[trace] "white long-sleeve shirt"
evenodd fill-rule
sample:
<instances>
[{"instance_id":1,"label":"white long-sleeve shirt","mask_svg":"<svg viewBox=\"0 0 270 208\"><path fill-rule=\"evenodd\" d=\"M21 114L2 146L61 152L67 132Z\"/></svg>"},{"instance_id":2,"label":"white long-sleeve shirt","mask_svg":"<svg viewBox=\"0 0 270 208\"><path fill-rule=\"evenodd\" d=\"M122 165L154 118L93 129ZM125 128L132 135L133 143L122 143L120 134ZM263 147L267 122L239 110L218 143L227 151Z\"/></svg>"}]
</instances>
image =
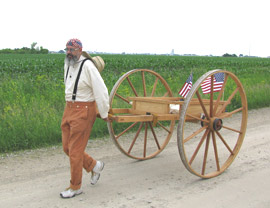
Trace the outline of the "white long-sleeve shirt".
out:
<instances>
[{"instance_id":1,"label":"white long-sleeve shirt","mask_svg":"<svg viewBox=\"0 0 270 208\"><path fill-rule=\"evenodd\" d=\"M76 96L76 101L83 102L89 102L96 101L99 113L102 119L108 117L109 105L109 101L108 90L99 72L95 66L92 61L88 60L84 62L84 63L78 84ZM78 61L74 65L69 67L67 78L66 77L68 66L66 63L64 69L65 95L65 101L72 101L72 96L76 79L78 74L79 69L82 62L85 58L82 54Z\"/></svg>"}]
</instances>

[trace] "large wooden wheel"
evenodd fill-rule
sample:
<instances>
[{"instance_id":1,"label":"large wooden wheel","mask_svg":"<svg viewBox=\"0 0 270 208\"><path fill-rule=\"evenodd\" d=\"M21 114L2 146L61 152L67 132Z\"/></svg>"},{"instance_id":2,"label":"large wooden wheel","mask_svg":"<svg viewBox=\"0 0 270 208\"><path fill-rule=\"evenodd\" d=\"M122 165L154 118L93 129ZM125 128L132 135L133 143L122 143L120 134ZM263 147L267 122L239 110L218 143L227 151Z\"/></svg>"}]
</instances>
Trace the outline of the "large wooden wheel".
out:
<instances>
[{"instance_id":1,"label":"large wooden wheel","mask_svg":"<svg viewBox=\"0 0 270 208\"><path fill-rule=\"evenodd\" d=\"M242 144L246 132L248 112L247 101L243 87L238 78L231 72L220 70L214 70L206 73L195 83L188 95L181 109L177 133L178 148L181 159L186 168L192 173L203 178L209 178L217 176L226 170L233 161L238 153ZM209 89L210 93L204 94L201 87L207 79L209 82ZM220 91L216 91L216 86L214 83L222 80L224 74L224 81ZM187 120L195 121L187 123Z\"/></svg>"},{"instance_id":2,"label":"large wooden wheel","mask_svg":"<svg viewBox=\"0 0 270 208\"><path fill-rule=\"evenodd\" d=\"M153 121L142 121L123 123L119 122L108 122L108 129L111 137L118 149L124 154L129 157L140 160L150 159L160 153L165 148L171 137L174 129L175 121L157 121L153 126ZM134 69L124 74L115 84L110 94L110 111L120 109L130 109L132 106L132 102L131 97L172 97L172 93L166 81L157 73L151 70L145 69Z\"/></svg>"}]
</instances>

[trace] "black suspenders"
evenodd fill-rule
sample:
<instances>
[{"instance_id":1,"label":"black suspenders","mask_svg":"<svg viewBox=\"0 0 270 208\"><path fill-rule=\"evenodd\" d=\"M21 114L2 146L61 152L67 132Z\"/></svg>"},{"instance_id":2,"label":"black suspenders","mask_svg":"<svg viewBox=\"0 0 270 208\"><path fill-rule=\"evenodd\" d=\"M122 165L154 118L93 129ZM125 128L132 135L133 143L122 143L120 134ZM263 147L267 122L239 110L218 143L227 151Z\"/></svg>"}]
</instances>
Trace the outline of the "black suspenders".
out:
<instances>
[{"instance_id":1,"label":"black suspenders","mask_svg":"<svg viewBox=\"0 0 270 208\"><path fill-rule=\"evenodd\" d=\"M83 60L80 66L77 77L75 83L73 92L72 97L72 101L74 102L76 98L76 96L78 84L80 77L83 65L86 60L91 60L87 58ZM69 67L68 67L66 75L66 80L67 80L69 69Z\"/></svg>"}]
</instances>

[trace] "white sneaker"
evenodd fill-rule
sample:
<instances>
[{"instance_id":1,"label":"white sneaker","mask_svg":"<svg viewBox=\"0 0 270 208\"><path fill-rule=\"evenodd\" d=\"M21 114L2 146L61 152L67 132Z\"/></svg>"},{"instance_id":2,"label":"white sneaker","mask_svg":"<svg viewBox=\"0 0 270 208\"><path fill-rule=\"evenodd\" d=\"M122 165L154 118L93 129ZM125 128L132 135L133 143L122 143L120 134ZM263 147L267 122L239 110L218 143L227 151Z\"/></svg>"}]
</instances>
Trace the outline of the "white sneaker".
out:
<instances>
[{"instance_id":1,"label":"white sneaker","mask_svg":"<svg viewBox=\"0 0 270 208\"><path fill-rule=\"evenodd\" d=\"M82 193L82 189L81 188L77 190L74 190L70 188L67 188L66 190L60 193L60 196L63 198L71 198Z\"/></svg>"},{"instance_id":2,"label":"white sneaker","mask_svg":"<svg viewBox=\"0 0 270 208\"><path fill-rule=\"evenodd\" d=\"M90 179L92 185L95 185L98 181L100 177L100 174L103 169L105 164L103 164L105 163L101 161L97 161L97 163L91 173L92 173L91 177L91 181Z\"/></svg>"}]
</instances>

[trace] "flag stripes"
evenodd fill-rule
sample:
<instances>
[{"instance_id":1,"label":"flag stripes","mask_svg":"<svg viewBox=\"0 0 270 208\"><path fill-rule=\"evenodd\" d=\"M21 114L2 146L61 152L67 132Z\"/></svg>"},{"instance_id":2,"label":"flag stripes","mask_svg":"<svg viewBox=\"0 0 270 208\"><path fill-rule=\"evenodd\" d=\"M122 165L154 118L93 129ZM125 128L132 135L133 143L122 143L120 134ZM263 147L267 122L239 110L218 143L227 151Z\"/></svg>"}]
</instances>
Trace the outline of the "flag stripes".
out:
<instances>
[{"instance_id":1,"label":"flag stripes","mask_svg":"<svg viewBox=\"0 0 270 208\"><path fill-rule=\"evenodd\" d=\"M191 73L190 75L183 86L178 93L180 95L184 97L185 99L190 90L192 86L192 84L193 74Z\"/></svg>"},{"instance_id":2,"label":"flag stripes","mask_svg":"<svg viewBox=\"0 0 270 208\"><path fill-rule=\"evenodd\" d=\"M224 73L217 73L213 75L213 92L215 92L220 91L223 85L224 81ZM209 77L205 80L203 82L201 85L201 88L204 94L207 94L211 92L211 76Z\"/></svg>"}]
</instances>

